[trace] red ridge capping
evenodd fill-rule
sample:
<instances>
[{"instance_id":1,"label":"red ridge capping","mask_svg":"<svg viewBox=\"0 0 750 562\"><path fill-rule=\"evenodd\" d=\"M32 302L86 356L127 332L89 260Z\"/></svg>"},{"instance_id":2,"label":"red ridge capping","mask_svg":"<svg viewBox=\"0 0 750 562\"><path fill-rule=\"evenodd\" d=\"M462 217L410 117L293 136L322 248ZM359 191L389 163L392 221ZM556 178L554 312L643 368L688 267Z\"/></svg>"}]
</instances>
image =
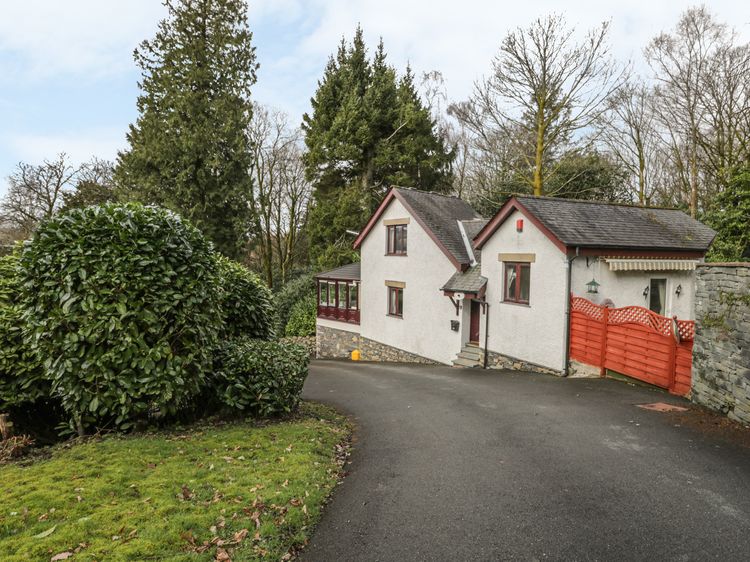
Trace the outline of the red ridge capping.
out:
<instances>
[{"instance_id":1,"label":"red ridge capping","mask_svg":"<svg viewBox=\"0 0 750 562\"><path fill-rule=\"evenodd\" d=\"M515 196L510 198L477 235L474 239L474 246L478 251L485 244L513 211L518 211L543 233L558 249L567 254L568 247L558 238L533 214L517 200Z\"/></svg>"}]
</instances>

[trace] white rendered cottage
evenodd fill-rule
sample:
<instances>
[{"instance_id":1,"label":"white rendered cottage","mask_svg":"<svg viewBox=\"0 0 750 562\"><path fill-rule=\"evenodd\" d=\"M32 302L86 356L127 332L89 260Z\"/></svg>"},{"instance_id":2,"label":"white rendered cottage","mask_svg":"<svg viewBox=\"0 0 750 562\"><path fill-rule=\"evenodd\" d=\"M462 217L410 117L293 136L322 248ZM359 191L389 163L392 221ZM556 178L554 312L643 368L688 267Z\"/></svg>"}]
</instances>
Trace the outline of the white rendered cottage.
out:
<instances>
[{"instance_id":1,"label":"white rendered cottage","mask_svg":"<svg viewBox=\"0 0 750 562\"><path fill-rule=\"evenodd\" d=\"M620 307L638 304L663 315L693 319L694 266L703 259L715 232L680 211L543 197L521 196L511 198L490 221L484 220L466 203L456 197L393 187L353 244L361 253L361 261L318 275L319 297L317 335L318 357L348 357L355 348L364 360L431 362L469 366L515 367L561 373L567 366L569 295L583 296L595 302Z\"/></svg>"}]
</instances>

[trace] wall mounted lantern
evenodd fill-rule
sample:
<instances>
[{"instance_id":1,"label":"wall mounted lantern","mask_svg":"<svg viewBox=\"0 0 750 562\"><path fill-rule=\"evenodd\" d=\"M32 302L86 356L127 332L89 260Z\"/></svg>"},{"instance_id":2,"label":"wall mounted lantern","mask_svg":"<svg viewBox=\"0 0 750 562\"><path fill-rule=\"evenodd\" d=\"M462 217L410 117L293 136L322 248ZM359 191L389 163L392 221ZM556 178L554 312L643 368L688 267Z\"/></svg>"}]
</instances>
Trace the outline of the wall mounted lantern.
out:
<instances>
[{"instance_id":1,"label":"wall mounted lantern","mask_svg":"<svg viewBox=\"0 0 750 562\"><path fill-rule=\"evenodd\" d=\"M647 285L644 289L642 295L643 293L644 298L647 298L649 293L649 286Z\"/></svg>"},{"instance_id":2,"label":"wall mounted lantern","mask_svg":"<svg viewBox=\"0 0 750 562\"><path fill-rule=\"evenodd\" d=\"M679 283L675 290L675 294L679 297L682 291L681 283L680 285Z\"/></svg>"},{"instance_id":3,"label":"wall mounted lantern","mask_svg":"<svg viewBox=\"0 0 750 562\"><path fill-rule=\"evenodd\" d=\"M601 285L594 279L593 278L590 282L586 283L587 289L587 293L595 294L598 293L598 287Z\"/></svg>"}]
</instances>

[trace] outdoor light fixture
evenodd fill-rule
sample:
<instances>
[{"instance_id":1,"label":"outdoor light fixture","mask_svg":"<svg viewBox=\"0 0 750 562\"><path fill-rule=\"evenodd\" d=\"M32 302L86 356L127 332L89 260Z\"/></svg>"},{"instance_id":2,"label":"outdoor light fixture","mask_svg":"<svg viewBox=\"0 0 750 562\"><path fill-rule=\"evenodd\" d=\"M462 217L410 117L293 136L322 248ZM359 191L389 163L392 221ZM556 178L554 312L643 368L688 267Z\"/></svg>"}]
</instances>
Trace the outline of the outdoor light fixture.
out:
<instances>
[{"instance_id":1,"label":"outdoor light fixture","mask_svg":"<svg viewBox=\"0 0 750 562\"><path fill-rule=\"evenodd\" d=\"M644 289L642 295L643 293L644 298L647 298L649 293L649 286L646 286Z\"/></svg>"},{"instance_id":2,"label":"outdoor light fixture","mask_svg":"<svg viewBox=\"0 0 750 562\"><path fill-rule=\"evenodd\" d=\"M594 279L593 278L590 282L586 283L587 289L587 293L595 294L598 293L598 287L601 285Z\"/></svg>"},{"instance_id":3,"label":"outdoor light fixture","mask_svg":"<svg viewBox=\"0 0 750 562\"><path fill-rule=\"evenodd\" d=\"M680 285L679 283L675 290L675 294L679 297L682 291L681 283Z\"/></svg>"}]
</instances>

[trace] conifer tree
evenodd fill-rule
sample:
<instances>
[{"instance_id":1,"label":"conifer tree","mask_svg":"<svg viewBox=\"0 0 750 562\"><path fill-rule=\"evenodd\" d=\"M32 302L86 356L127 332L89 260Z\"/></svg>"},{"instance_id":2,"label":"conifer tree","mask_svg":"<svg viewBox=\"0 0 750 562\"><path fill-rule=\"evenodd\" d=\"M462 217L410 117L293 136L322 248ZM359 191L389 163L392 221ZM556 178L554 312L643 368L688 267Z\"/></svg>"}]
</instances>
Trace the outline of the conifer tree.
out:
<instances>
[{"instance_id":1,"label":"conifer tree","mask_svg":"<svg viewBox=\"0 0 750 562\"><path fill-rule=\"evenodd\" d=\"M141 93L137 102L139 116L128 132L129 149L119 154L115 180L130 198L166 206L188 218L209 237L220 251L231 257L237 257L247 236L252 206L251 156L247 132L252 114L250 90L256 79L256 56L247 22L247 6L245 0L166 0L168 16L160 22L155 38L142 42L133 55L142 72Z\"/></svg>"},{"instance_id":2,"label":"conifer tree","mask_svg":"<svg viewBox=\"0 0 750 562\"><path fill-rule=\"evenodd\" d=\"M316 268L331 267L352 259L351 243L354 239L347 231L358 231L381 200L388 187L394 184L428 190L448 190L451 183L451 166L453 155L438 132L434 121L418 95L410 68L399 80L396 70L387 63L382 39L371 60L368 56L362 30L359 26L350 45L343 39L336 54L330 58L311 103L313 111L303 117L306 146L305 162L308 179L313 183L313 199L308 217L308 233L310 240L310 254Z\"/></svg>"}]
</instances>

